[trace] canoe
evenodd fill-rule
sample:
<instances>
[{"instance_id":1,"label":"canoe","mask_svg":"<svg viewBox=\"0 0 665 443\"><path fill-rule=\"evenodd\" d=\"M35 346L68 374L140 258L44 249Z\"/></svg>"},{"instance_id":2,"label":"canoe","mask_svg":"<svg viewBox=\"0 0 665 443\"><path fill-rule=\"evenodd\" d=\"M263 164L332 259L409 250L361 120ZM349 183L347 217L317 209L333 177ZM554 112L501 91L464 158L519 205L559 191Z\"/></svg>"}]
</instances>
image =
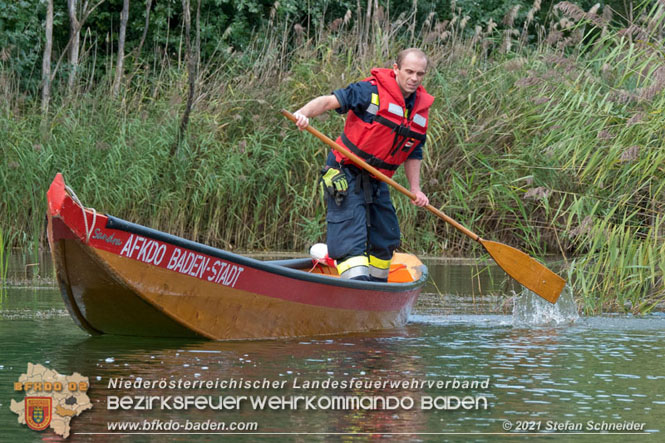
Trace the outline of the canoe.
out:
<instances>
[{"instance_id":1,"label":"canoe","mask_svg":"<svg viewBox=\"0 0 665 443\"><path fill-rule=\"evenodd\" d=\"M59 285L65 305L77 325L91 335L108 334L135 336L190 337L224 340L277 338L347 333L400 327L404 325L428 275L426 266L412 254L395 253L388 283L364 282L341 279L334 268L310 257L281 260L263 261L219 249L136 224L84 207L58 172L47 193L48 239Z\"/></svg>"}]
</instances>

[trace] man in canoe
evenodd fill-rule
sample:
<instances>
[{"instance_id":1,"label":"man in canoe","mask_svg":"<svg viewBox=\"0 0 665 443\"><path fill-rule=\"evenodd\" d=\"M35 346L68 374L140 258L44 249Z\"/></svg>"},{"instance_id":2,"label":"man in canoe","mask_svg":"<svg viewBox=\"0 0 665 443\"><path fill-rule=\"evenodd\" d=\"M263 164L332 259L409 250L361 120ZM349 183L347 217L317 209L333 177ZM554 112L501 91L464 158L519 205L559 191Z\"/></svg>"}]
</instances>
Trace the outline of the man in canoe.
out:
<instances>
[{"instance_id":1,"label":"man in canoe","mask_svg":"<svg viewBox=\"0 0 665 443\"><path fill-rule=\"evenodd\" d=\"M337 141L390 178L400 164L404 163L405 171L411 192L415 194L414 205L425 206L430 202L420 187L420 168L428 121L428 111L434 99L421 85L428 67L428 59L424 52L413 47L400 52L392 69L375 68L371 70L371 77L312 100L294 113L296 124L301 130L308 126L310 119L334 108L340 114L347 113L344 131ZM369 281L387 281L393 252L400 245L400 232L395 209L391 201L388 186L354 165L337 152L331 150L322 173L322 185L327 195L327 241L329 256L337 261L337 269L341 277Z\"/></svg>"}]
</instances>

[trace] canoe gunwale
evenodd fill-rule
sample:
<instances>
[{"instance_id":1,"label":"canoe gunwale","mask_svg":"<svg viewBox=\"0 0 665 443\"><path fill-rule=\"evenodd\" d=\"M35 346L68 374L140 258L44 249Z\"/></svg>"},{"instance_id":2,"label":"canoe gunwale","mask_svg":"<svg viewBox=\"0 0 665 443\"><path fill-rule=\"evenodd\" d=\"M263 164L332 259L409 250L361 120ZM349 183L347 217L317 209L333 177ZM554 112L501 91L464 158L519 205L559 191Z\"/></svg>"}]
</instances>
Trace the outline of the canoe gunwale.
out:
<instances>
[{"instance_id":1,"label":"canoe gunwale","mask_svg":"<svg viewBox=\"0 0 665 443\"><path fill-rule=\"evenodd\" d=\"M422 286L428 278L428 271L425 265L420 265L421 277L413 282L395 283L371 282L343 279L322 274L308 273L296 268L301 264L311 263L311 258L299 258L283 260L263 261L244 256L193 241L127 221L105 213L107 219L106 228L119 230L149 238L225 260L289 278L360 290L372 290L386 292L405 292Z\"/></svg>"}]
</instances>

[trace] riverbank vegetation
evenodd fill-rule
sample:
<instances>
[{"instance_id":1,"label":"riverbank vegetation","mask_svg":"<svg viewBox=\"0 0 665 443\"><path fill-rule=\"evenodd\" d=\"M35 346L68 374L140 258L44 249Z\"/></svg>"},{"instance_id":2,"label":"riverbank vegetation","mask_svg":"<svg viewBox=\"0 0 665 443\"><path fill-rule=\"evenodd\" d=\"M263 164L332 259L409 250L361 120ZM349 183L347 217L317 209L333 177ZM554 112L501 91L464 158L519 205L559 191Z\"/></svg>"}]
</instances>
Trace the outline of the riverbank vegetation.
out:
<instances>
[{"instance_id":1,"label":"riverbank vegetation","mask_svg":"<svg viewBox=\"0 0 665 443\"><path fill-rule=\"evenodd\" d=\"M290 11L284 4L266 8L253 33L232 20L223 31L202 19L193 1L190 25L158 8L179 6L179 2L156 2L151 11L178 23L156 21L146 36L134 29L119 76L113 44L95 37L85 26L109 26L108 39L117 39L115 24L107 25L100 9L90 12L83 30L76 66L63 62L51 81L48 106L44 106L43 81L17 43L0 48L0 132L2 136L0 227L6 245L34 249L45 246L45 193L56 172L61 172L84 204L119 217L229 250L287 250L301 252L325 238L325 207L317 189L318 173L327 149L311 135L299 132L277 112L282 108L294 110L311 98L365 77L372 66L389 66L399 48L419 45L431 56L431 68L424 85L435 97L423 167L423 187L433 204L485 238L508 243L542 259L555 259L588 313L627 309L646 313L665 299L665 149L665 68L663 47L665 1L644 2L619 14L613 8L571 3L488 2L501 9L501 21L465 11L465 2L451 2L443 12L416 2L397 11L387 2L369 1L366 8L344 3L342 9ZM482 249L449 226L394 195L402 229L403 249L420 254L482 257ZM343 125L343 118L332 113L312 122L322 132L336 137ZM56 39L66 26L66 17L56 15ZM60 35L59 51L68 52L71 38ZM405 184L402 171L395 178Z\"/></svg>"}]
</instances>

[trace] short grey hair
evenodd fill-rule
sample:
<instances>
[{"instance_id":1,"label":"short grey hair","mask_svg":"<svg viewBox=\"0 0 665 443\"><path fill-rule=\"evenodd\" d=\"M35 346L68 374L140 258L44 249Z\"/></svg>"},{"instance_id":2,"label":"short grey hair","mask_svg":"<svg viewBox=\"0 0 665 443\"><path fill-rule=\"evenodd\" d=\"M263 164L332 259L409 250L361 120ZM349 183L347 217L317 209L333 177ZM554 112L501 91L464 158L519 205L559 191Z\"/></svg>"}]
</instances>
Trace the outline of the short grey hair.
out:
<instances>
[{"instance_id":1,"label":"short grey hair","mask_svg":"<svg viewBox=\"0 0 665 443\"><path fill-rule=\"evenodd\" d=\"M406 56L413 53L425 59L426 61L426 68L430 67L429 66L429 60L426 54L421 49L417 48L408 48L399 52L396 59L396 63L398 68L402 68L401 67L402 62Z\"/></svg>"}]
</instances>

